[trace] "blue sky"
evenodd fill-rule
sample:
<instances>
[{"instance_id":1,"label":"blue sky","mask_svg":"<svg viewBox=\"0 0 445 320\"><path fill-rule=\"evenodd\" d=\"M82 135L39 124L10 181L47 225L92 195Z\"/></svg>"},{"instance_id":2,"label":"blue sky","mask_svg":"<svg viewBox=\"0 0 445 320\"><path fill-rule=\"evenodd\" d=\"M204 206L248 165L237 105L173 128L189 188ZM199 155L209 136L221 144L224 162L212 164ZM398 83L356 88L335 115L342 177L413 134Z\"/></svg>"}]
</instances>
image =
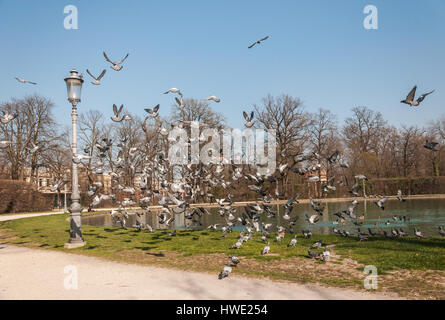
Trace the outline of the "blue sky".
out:
<instances>
[{"instance_id":1,"label":"blue sky","mask_svg":"<svg viewBox=\"0 0 445 320\"><path fill-rule=\"evenodd\" d=\"M85 80L80 110L97 109L111 117L113 103L122 104L131 112L143 116L145 108L161 103L161 115L168 115L174 96L161 94L171 87L179 87L186 97L203 98L213 94L223 99L219 104L212 103L212 107L224 115L230 126L242 127L242 112L268 94L277 95L284 93L300 98L309 112L322 108L330 109L342 121L354 106L366 106L380 112L393 125L410 124L423 125L445 112L445 0L378 1L374 0L277 1L247 0L206 1L202 0L180 1L76 1L46 0L38 1L0 0L0 39L1 43L0 102L35 92L54 100L56 119L63 124L70 124L70 106L66 100L66 91L63 79L73 67L84 73L87 81L86 68L98 75L106 67L107 73L98 87ZM419 94L436 88L435 93L427 98L418 110L399 103L416 83ZM379 16L379 30L367 30L363 28L364 7L369 4L376 5ZM77 6L79 13L79 30L64 30L64 7L70 4ZM112 60L120 60L128 51L130 55L120 73L111 70L101 54L104 50ZM253 41L269 34L271 39L250 50L246 49ZM15 76L38 82L38 86L23 85L14 80Z\"/></svg>"}]
</instances>

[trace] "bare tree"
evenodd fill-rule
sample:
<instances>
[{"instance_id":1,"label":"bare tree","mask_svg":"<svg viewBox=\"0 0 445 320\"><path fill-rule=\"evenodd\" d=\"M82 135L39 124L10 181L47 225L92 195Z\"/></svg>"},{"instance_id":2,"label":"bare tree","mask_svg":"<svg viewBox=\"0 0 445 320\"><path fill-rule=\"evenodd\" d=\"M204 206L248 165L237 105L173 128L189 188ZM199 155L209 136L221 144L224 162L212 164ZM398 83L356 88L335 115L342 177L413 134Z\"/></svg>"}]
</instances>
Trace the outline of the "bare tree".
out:
<instances>
[{"instance_id":1,"label":"bare tree","mask_svg":"<svg viewBox=\"0 0 445 320\"><path fill-rule=\"evenodd\" d=\"M290 165L284 170L289 173L294 156L303 153L307 142L307 128L310 124L310 118L309 113L305 112L301 102L298 98L294 98L288 95L283 95L276 97L269 95L262 99L262 104L253 106L256 114L257 126L269 130L274 130L276 135L277 145L277 159L279 164L289 163ZM288 182L288 174L285 174L282 183L283 190ZM287 189L283 193L288 194Z\"/></svg>"},{"instance_id":2,"label":"bare tree","mask_svg":"<svg viewBox=\"0 0 445 320\"><path fill-rule=\"evenodd\" d=\"M352 109L353 115L345 120L345 124L343 128L343 133L344 141L348 149L351 165L354 172L361 172L365 171L373 175L378 175L378 157L380 150L381 140L385 133L385 129L387 124L380 112L376 112L366 107L356 107Z\"/></svg>"},{"instance_id":3,"label":"bare tree","mask_svg":"<svg viewBox=\"0 0 445 320\"><path fill-rule=\"evenodd\" d=\"M48 99L37 95L33 95L20 99L13 99L9 102L0 105L0 110L10 113L17 114L17 118L4 125L0 125L1 134L1 138L12 142L6 151L6 157L10 166L10 175L11 179L23 179L25 165L31 167L31 177L35 180L38 168L41 163L41 154L47 150L55 147L54 142L59 138L57 134L57 126L52 117L52 111L54 104ZM31 144L40 145L40 152L30 153Z\"/></svg>"},{"instance_id":4,"label":"bare tree","mask_svg":"<svg viewBox=\"0 0 445 320\"><path fill-rule=\"evenodd\" d=\"M93 177L92 175L95 169L94 164L98 158L99 152L95 144L101 144L101 140L105 135L103 131L105 127L104 116L102 112L95 110L90 110L80 114L79 119L79 137L81 149L81 153L85 154L91 157L88 161L84 166L86 168L89 184L93 182Z\"/></svg>"},{"instance_id":5,"label":"bare tree","mask_svg":"<svg viewBox=\"0 0 445 320\"><path fill-rule=\"evenodd\" d=\"M331 164L328 160L333 153L340 150L340 142L336 134L337 128L337 123L336 116L328 110L320 109L317 112L311 115L311 120L308 126L308 141L312 152L318 154L322 167L318 168L318 175L319 179L318 186L318 192L321 196L321 171L323 167L325 171L327 181L330 177Z\"/></svg>"}]
</instances>

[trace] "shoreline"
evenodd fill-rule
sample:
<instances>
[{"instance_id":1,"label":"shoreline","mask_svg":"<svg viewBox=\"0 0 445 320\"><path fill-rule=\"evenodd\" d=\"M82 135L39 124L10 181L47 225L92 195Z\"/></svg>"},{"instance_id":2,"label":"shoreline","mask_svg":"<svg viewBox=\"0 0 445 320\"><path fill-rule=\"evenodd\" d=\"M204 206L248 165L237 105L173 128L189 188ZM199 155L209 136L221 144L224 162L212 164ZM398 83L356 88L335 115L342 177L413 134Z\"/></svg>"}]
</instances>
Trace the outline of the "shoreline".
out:
<instances>
[{"instance_id":1,"label":"shoreline","mask_svg":"<svg viewBox=\"0 0 445 320\"><path fill-rule=\"evenodd\" d=\"M20 216L24 218L28 217L55 214L64 214L63 210L56 209L52 211L34 212L1 213L0 214L0 221L8 220L7 217L14 216ZM378 198L352 197L345 197L343 198L312 198L315 200L328 203L347 202L355 200L362 202L371 202L376 200ZM404 196L404 199L408 200L425 199L445 199L445 194L423 194L417 195ZM117 207L107 207L103 208L98 208L92 212L83 211L81 215L89 215L104 214L112 210L117 210ZM190 207L194 208L198 207L213 208L220 206L216 203L198 203L190 204ZM262 201L257 201L253 200L249 201L234 202L232 206L238 207L250 204L255 204ZM288 200L276 200L265 204L269 205L284 205ZM152 205L147 207L148 209L153 210L163 209L161 205ZM298 204L305 204L310 203L310 199L298 199ZM125 210L131 211L140 210L140 207L129 207ZM385 196L390 200L397 200L397 196ZM176 207L176 205L169 205L169 207Z\"/></svg>"}]
</instances>

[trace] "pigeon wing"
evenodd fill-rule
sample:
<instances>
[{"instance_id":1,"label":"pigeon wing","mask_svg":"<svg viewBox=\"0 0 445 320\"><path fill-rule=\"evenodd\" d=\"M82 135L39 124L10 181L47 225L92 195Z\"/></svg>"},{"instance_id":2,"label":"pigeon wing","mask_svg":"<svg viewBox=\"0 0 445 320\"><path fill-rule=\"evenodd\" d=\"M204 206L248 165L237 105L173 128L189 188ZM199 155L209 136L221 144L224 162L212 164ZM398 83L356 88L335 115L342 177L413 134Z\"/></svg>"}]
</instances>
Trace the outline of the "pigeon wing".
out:
<instances>
[{"instance_id":1,"label":"pigeon wing","mask_svg":"<svg viewBox=\"0 0 445 320\"><path fill-rule=\"evenodd\" d=\"M249 117L248 114L244 111L243 110L243 115L246 121L249 121Z\"/></svg>"},{"instance_id":2,"label":"pigeon wing","mask_svg":"<svg viewBox=\"0 0 445 320\"><path fill-rule=\"evenodd\" d=\"M435 91L434 89L433 91L423 94L417 99L417 102L420 102L418 103L422 102L425 98L427 96Z\"/></svg>"},{"instance_id":3,"label":"pigeon wing","mask_svg":"<svg viewBox=\"0 0 445 320\"><path fill-rule=\"evenodd\" d=\"M89 75L94 79L97 80L99 79L96 79L96 77L92 75L90 71L88 69L86 70Z\"/></svg>"},{"instance_id":4,"label":"pigeon wing","mask_svg":"<svg viewBox=\"0 0 445 320\"><path fill-rule=\"evenodd\" d=\"M155 112L157 112L159 110L160 104L159 104L155 106L153 110Z\"/></svg>"},{"instance_id":5,"label":"pigeon wing","mask_svg":"<svg viewBox=\"0 0 445 320\"><path fill-rule=\"evenodd\" d=\"M103 54L106 60L107 61L112 64L114 63L108 58L108 57L104 51Z\"/></svg>"},{"instance_id":6,"label":"pigeon wing","mask_svg":"<svg viewBox=\"0 0 445 320\"><path fill-rule=\"evenodd\" d=\"M406 101L413 101L414 99L417 87L418 86L414 86L414 87L407 96L406 99Z\"/></svg>"},{"instance_id":7,"label":"pigeon wing","mask_svg":"<svg viewBox=\"0 0 445 320\"><path fill-rule=\"evenodd\" d=\"M105 75L106 71L106 69L104 69L97 79L97 80L101 80L101 78Z\"/></svg>"},{"instance_id":8,"label":"pigeon wing","mask_svg":"<svg viewBox=\"0 0 445 320\"><path fill-rule=\"evenodd\" d=\"M120 64L124 62L129 55L128 52L127 54L122 60L117 63L118 64Z\"/></svg>"}]
</instances>

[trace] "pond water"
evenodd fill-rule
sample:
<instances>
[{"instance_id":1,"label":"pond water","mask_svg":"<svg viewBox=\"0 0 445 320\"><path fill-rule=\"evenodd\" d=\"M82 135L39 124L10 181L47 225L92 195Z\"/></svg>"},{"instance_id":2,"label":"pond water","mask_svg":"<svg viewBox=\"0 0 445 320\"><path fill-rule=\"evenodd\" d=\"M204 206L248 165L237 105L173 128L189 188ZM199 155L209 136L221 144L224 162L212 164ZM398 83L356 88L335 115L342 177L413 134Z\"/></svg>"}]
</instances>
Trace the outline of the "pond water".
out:
<instances>
[{"instance_id":1,"label":"pond water","mask_svg":"<svg viewBox=\"0 0 445 320\"><path fill-rule=\"evenodd\" d=\"M404 202L390 199L386 202L384 212L374 204L372 200L360 201L354 212L357 217L364 216L364 218L357 220L361 223L360 230L367 232L368 227L378 232L384 230L390 233L392 228L402 229L412 235L415 227L421 230L425 236L439 236L438 229L439 224L445 228L445 199L411 199ZM327 202L323 215L318 223L314 225L309 225L305 218L305 214L311 215L315 213L308 204L297 204L290 215L292 219L299 216L294 227L294 232L300 232L304 229L310 229L313 233L324 234L333 233L333 227L350 232L357 235L357 226L351 223L349 217L346 224L334 224L333 222L339 219L333 214L346 209L351 202L346 202ZM200 226L185 218L183 214L176 215L174 225L175 229L202 229L214 224L218 224L220 229L225 223L218 213L218 208L208 208L212 215L203 215ZM147 223L156 229L165 229L164 225L160 224L157 213L152 212L139 217L135 214L129 213L129 218L126 222L127 227L134 226L137 219L143 223ZM111 227L117 227L121 225L108 214L93 216L82 216L82 223L87 225ZM264 213L261 216L261 221L272 223L274 227L269 230L275 232L277 226L287 227L288 223L282 218L284 211L282 206L274 205L272 211L279 212L274 219L268 219ZM244 212L244 207L238 207L235 216L240 215ZM398 219L394 221L393 216L406 217L406 221ZM232 228L237 231L245 228L240 225Z\"/></svg>"}]
</instances>

